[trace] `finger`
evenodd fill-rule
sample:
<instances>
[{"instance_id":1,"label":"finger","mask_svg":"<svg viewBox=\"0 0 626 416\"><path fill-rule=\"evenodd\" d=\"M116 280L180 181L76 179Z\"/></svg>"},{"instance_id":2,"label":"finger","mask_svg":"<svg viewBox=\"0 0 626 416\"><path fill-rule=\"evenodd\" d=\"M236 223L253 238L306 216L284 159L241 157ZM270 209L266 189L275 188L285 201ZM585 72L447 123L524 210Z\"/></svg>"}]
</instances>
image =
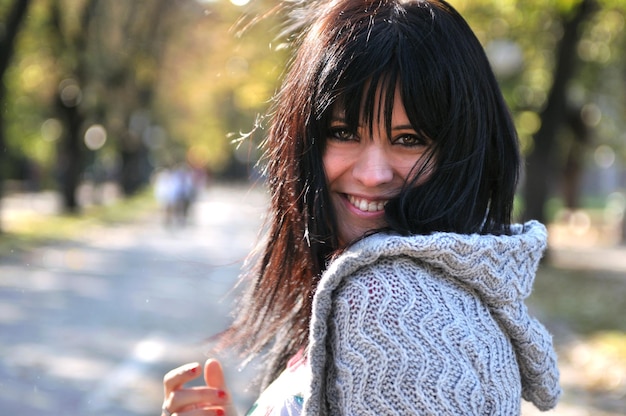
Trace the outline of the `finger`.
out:
<instances>
[{"instance_id":1,"label":"finger","mask_svg":"<svg viewBox=\"0 0 626 416\"><path fill-rule=\"evenodd\" d=\"M201 387L197 387L185 388L173 391L166 400L167 407L172 413L206 407L226 405L230 402L222 390L204 386Z\"/></svg>"},{"instance_id":2,"label":"finger","mask_svg":"<svg viewBox=\"0 0 626 416\"><path fill-rule=\"evenodd\" d=\"M172 370L165 375L163 380L165 396L167 397L171 392L180 388L186 383L196 378L200 375L200 363L189 363Z\"/></svg>"},{"instance_id":3,"label":"finger","mask_svg":"<svg viewBox=\"0 0 626 416\"><path fill-rule=\"evenodd\" d=\"M233 414L227 413L225 409L221 407L205 407L201 408L182 412L175 414L178 416L236 416Z\"/></svg>"},{"instance_id":4,"label":"finger","mask_svg":"<svg viewBox=\"0 0 626 416\"><path fill-rule=\"evenodd\" d=\"M213 359L209 359L205 362L204 371L204 375L205 381L207 386L220 390L225 391L226 387L225 380L222 367L218 360Z\"/></svg>"}]
</instances>

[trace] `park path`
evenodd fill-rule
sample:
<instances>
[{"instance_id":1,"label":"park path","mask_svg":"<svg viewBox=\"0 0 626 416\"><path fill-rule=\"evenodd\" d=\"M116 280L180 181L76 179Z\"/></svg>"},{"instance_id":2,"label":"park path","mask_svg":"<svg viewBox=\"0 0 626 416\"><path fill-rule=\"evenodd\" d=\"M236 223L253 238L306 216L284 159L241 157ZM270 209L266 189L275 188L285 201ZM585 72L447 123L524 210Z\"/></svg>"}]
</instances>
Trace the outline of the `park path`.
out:
<instances>
[{"instance_id":1,"label":"park path","mask_svg":"<svg viewBox=\"0 0 626 416\"><path fill-rule=\"evenodd\" d=\"M0 257L0 413L27 416L79 415L118 416L158 415L162 395L161 379L169 369L189 361L203 361L206 357L205 338L226 326L234 295L232 289L243 261L257 237L267 201L264 191L246 186L215 185L203 193L194 208L187 227L165 228L157 212L151 213L136 223L89 229L76 239L40 247L17 256ZM609 269L626 278L626 252L624 248L598 248L571 245L555 247L552 260L558 265ZM255 369L240 370L230 361L227 375L242 411L256 395L248 386ZM13 200L10 206L14 213L24 209L53 210L46 202L51 196L42 195L25 201ZM581 416L595 413L584 404L564 403L548 414L560 416ZM523 416L539 415L531 406L525 406Z\"/></svg>"},{"instance_id":2,"label":"park path","mask_svg":"<svg viewBox=\"0 0 626 416\"><path fill-rule=\"evenodd\" d=\"M217 186L206 191L193 208L187 227L165 228L158 213L153 213L137 223L85 230L84 234L74 240L41 247L17 257L0 256L0 413L24 416L69 415L158 415L162 398L161 378L170 369L189 361L203 361L206 357L205 339L226 326L233 297L232 288L237 278L243 260L254 242L265 211L266 199L262 191L250 191L240 186ZM250 372L238 372L235 367L229 374L234 390L245 391ZM255 394L251 391L240 397L240 405L244 408ZM30 207L35 200L37 209L45 209L45 202L31 198Z\"/></svg>"}]
</instances>

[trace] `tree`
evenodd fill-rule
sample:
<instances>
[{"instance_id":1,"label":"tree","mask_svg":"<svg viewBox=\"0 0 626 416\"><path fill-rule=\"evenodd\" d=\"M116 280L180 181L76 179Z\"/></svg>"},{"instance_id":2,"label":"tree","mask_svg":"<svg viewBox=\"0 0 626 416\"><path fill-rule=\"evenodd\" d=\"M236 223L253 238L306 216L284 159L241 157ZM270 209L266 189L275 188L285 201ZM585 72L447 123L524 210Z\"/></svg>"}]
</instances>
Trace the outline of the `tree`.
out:
<instances>
[{"instance_id":1,"label":"tree","mask_svg":"<svg viewBox=\"0 0 626 416\"><path fill-rule=\"evenodd\" d=\"M98 0L88 0L81 11L79 21L79 30L70 30L67 19L63 17L62 6L60 0L51 1L50 28L54 40L52 44L57 56L62 57L58 60L60 79L56 81L58 86L53 105L54 111L63 126L63 133L57 149L57 164L59 182L62 198L64 211L70 213L77 213L79 209L79 203L77 197L77 192L84 166L85 152L82 133L86 116L84 110L81 106L85 87L88 81L87 64L87 34L94 18Z\"/></svg>"},{"instance_id":2,"label":"tree","mask_svg":"<svg viewBox=\"0 0 626 416\"><path fill-rule=\"evenodd\" d=\"M116 160L121 188L129 195L144 185L152 169L164 163L192 160L219 173L231 166L249 166L257 158L254 142L263 131L259 128L245 147L236 149L231 139L254 128L259 114L264 114L285 62L286 53L275 45L280 23L272 17L259 20L240 36L235 22L244 15L244 22L265 14L276 5L269 0L257 0L239 8L226 0L203 2L192 0L138 0L130 2L104 2L96 0L43 0L34 4L18 44L18 54L7 74L7 147L12 154L32 156L44 165L45 178L52 178L52 149L57 146L60 161L70 153L77 162L71 177L80 179L89 165L100 159ZM626 159L623 113L626 109L623 73L625 43L622 39L624 12L619 0L491 0L451 1L469 21L490 54L498 44L522 60L508 59L508 69L498 73L506 100L510 106L519 132L523 151L529 162L527 207L546 204L541 188L549 177L553 181L564 167L578 173L588 164L588 148L601 141L615 149L618 156ZM96 123L106 131L106 142L99 148L86 148L83 132ZM576 93L584 99L567 105L567 113L551 110L564 90ZM580 110L588 103L598 106L602 121L591 129ZM570 205L577 204L577 174L567 174L567 181L557 184L568 189ZM602 6L598 14L590 14L577 24L575 18L580 6L597 1ZM41 133L52 131L61 123L67 136L72 131L73 140L53 141L54 135ZM69 207L77 182L66 181L66 200ZM568 32L576 36L567 53L554 54L555 50L564 51ZM56 117L41 104L56 101ZM58 87L66 88L65 105L57 95ZM567 56L573 65L559 64L559 56ZM81 102L72 108L72 91ZM564 140L563 125L573 132ZM579 146L561 146L568 142L583 144ZM571 74L559 74L564 66ZM547 145L549 152L538 150Z\"/></svg>"},{"instance_id":3,"label":"tree","mask_svg":"<svg viewBox=\"0 0 626 416\"><path fill-rule=\"evenodd\" d=\"M460 2L459 6L487 50L514 118L520 138L522 152L528 163L520 194L523 208L526 204L526 212L515 212L526 219L535 218L550 222L545 209L548 201L561 197L566 207L576 209L587 200L588 195L580 193L584 171L595 163L590 151L601 145L615 150L616 163L626 159L626 125L624 118L626 89L622 73L625 62L626 39L623 35L626 11L622 0L556 0L547 2L535 0L476 0L471 2Z\"/></svg>"},{"instance_id":4,"label":"tree","mask_svg":"<svg viewBox=\"0 0 626 416\"><path fill-rule=\"evenodd\" d=\"M152 123L151 108L158 71L161 52L167 33L168 18L176 15L173 9L174 3L168 0L122 2L113 4L96 0L87 0L78 6L78 19L72 19L72 14L65 8L62 14L61 0L54 0L51 4L51 29L55 36L52 44L58 55L59 91L55 99L55 113L64 126L64 133L57 149L58 153L59 184L63 197L65 212L77 212L79 208L76 192L88 162L94 162L105 143L87 149L83 139L86 131L94 124L102 124L107 136L119 155L119 165L118 178L124 194L131 195L148 182L150 173L147 150L144 138Z\"/></svg>"},{"instance_id":5,"label":"tree","mask_svg":"<svg viewBox=\"0 0 626 416\"><path fill-rule=\"evenodd\" d=\"M534 136L534 146L526 161L524 196L525 206L523 219L536 219L542 222L547 222L544 208L549 195L550 179L556 178L558 164L553 162L559 158L555 155L557 135L558 131L568 120L569 109L567 99L567 89L580 62L576 51L582 32L581 27L597 9L598 5L595 0L582 0L574 12L572 18L564 18L563 35L559 45L553 77L553 83L549 93L546 105L540 115L541 126Z\"/></svg>"},{"instance_id":6,"label":"tree","mask_svg":"<svg viewBox=\"0 0 626 416\"><path fill-rule=\"evenodd\" d=\"M92 87L100 92L101 98L98 103L98 121L104 123L115 145L120 162L119 181L124 194L129 195L133 194L148 182L151 169L148 159L151 129L159 122L153 108L158 79L161 75L162 59L164 48L174 28L185 27L180 20L181 5L168 0L154 0L150 1L138 1L101 5L91 41L91 57Z\"/></svg>"},{"instance_id":7,"label":"tree","mask_svg":"<svg viewBox=\"0 0 626 416\"><path fill-rule=\"evenodd\" d=\"M3 184L4 175L3 166L3 159L6 152L5 136L4 109L4 103L6 92L5 90L4 75L9 65L15 50L14 46L16 38L29 6L30 0L15 0L12 4L7 15L6 22L4 26L4 32L0 34L0 202L2 198L4 189ZM2 231L2 225L0 222L0 234Z\"/></svg>"},{"instance_id":8,"label":"tree","mask_svg":"<svg viewBox=\"0 0 626 416\"><path fill-rule=\"evenodd\" d=\"M243 7L236 7L226 1L204 2L187 9L186 29L177 31L170 40L164 58L155 105L155 109L172 141L155 149L160 163L184 159L186 149L191 149L188 153L201 164L206 165L219 176L231 178L245 178L258 156L256 145L262 131L258 130L238 147L231 142L254 129L260 114L264 115L285 63L287 50L276 47L276 38L280 25L275 16L266 16L267 11L276 6L274 1L254 1ZM263 19L253 20L262 15Z\"/></svg>"}]
</instances>

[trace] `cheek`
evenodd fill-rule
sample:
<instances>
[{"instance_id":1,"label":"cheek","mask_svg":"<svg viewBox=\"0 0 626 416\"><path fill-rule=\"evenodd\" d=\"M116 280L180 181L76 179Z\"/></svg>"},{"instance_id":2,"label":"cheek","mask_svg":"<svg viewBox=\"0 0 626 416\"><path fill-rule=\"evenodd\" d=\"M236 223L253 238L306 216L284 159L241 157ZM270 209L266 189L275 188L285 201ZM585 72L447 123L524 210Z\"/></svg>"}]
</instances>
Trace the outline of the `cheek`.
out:
<instances>
[{"instance_id":1,"label":"cheek","mask_svg":"<svg viewBox=\"0 0 626 416\"><path fill-rule=\"evenodd\" d=\"M333 164L331 158L326 154L325 153L322 159L324 171L326 178L327 181L330 182L333 180Z\"/></svg>"},{"instance_id":2,"label":"cheek","mask_svg":"<svg viewBox=\"0 0 626 416\"><path fill-rule=\"evenodd\" d=\"M416 159L415 157L411 158L406 158L398 164L399 168L397 171L398 175L408 180L414 179L415 175L420 175L415 185L420 185L427 181L432 175L435 169L435 162L434 158L430 158L424 154Z\"/></svg>"},{"instance_id":3,"label":"cheek","mask_svg":"<svg viewBox=\"0 0 626 416\"><path fill-rule=\"evenodd\" d=\"M396 168L397 176L406 180L409 180L411 175L420 170L418 165L416 170L415 160L407 160L400 165Z\"/></svg>"},{"instance_id":4,"label":"cheek","mask_svg":"<svg viewBox=\"0 0 626 416\"><path fill-rule=\"evenodd\" d=\"M324 170L328 183L332 183L334 181L339 178L344 170L345 170L346 160L339 152L327 151L324 155L322 159Z\"/></svg>"}]
</instances>

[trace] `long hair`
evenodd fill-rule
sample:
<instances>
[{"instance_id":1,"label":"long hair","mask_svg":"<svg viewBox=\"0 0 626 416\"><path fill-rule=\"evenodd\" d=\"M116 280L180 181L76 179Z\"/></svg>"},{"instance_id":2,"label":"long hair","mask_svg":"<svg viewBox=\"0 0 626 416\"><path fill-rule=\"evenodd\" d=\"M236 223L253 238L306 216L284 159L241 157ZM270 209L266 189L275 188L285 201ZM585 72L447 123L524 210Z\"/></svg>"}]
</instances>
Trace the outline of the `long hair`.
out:
<instances>
[{"instance_id":1,"label":"long hair","mask_svg":"<svg viewBox=\"0 0 626 416\"><path fill-rule=\"evenodd\" d=\"M414 175L397 197L385 205L386 217L390 229L401 234L423 234L439 231L463 233L508 233L520 161L515 130L507 108L481 45L463 18L444 0L335 0L313 2L301 21L307 25L295 39L296 50L274 101L265 148L265 172L268 178L271 202L266 238L246 275L250 287L233 325L225 334L225 340L251 354L265 350L269 356L266 382L271 381L284 366L289 357L307 344L312 299L319 279L331 255L338 250L336 219L333 212L322 161L333 105L341 105L345 111L347 124L355 126L362 120L371 123L378 103L384 103L383 116L389 130L395 91L398 86L407 115L414 129L432 139L434 144L430 154L435 167L428 180L416 186L420 174Z\"/></svg>"}]
</instances>

